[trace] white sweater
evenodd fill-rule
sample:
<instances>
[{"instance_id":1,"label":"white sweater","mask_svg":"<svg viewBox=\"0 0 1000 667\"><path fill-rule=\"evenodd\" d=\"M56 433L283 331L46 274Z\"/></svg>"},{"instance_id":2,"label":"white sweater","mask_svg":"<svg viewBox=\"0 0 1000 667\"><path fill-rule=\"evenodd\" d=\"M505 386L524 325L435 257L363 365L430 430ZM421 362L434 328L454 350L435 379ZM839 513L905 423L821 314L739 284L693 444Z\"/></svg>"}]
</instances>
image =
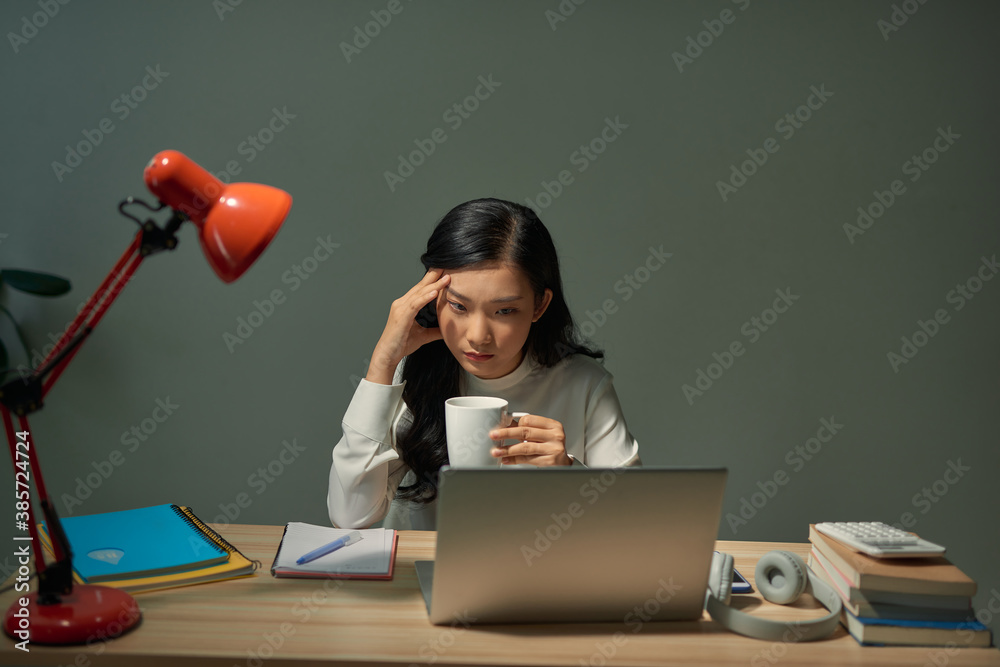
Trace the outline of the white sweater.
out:
<instances>
[{"instance_id":1,"label":"white sweater","mask_svg":"<svg viewBox=\"0 0 1000 667\"><path fill-rule=\"evenodd\" d=\"M394 500L396 489L410 471L395 449L396 433L400 421L410 422L409 412L402 398L403 384L384 385L361 380L342 422L343 436L333 449L328 496L329 516L334 526L345 528L367 527L383 519L387 528L429 530L435 529L436 502L421 504ZM483 380L463 371L460 387L463 395L495 396L508 400L510 412L525 412L554 419L562 423L566 435L565 447L574 464L595 467L641 466L636 441L629 432L609 373L595 359L578 354L564 359L551 368L540 367L527 356L517 369L502 378ZM412 472L405 483L414 481Z\"/></svg>"}]
</instances>

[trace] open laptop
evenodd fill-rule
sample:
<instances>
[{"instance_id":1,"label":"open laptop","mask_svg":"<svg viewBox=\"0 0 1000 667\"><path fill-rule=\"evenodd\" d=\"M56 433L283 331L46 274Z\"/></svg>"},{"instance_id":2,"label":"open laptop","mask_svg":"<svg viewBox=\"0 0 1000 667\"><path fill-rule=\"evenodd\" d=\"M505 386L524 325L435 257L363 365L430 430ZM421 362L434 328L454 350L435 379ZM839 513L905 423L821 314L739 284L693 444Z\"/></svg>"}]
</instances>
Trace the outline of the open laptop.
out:
<instances>
[{"instance_id":1,"label":"open laptop","mask_svg":"<svg viewBox=\"0 0 1000 667\"><path fill-rule=\"evenodd\" d=\"M436 561L416 561L417 573L432 624L443 625L457 623L622 622L698 619L702 614L710 565L719 524L727 472L725 468L546 468L513 466L508 468L472 469L442 468L439 484Z\"/></svg>"}]
</instances>

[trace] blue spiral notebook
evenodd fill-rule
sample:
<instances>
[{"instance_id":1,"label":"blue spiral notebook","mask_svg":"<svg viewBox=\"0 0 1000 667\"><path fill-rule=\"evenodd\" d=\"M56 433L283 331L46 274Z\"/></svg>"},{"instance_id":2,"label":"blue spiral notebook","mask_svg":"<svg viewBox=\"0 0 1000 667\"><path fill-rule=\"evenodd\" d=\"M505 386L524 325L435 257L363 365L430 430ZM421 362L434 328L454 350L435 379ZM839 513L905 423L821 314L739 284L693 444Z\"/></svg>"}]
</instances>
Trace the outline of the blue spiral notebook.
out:
<instances>
[{"instance_id":1,"label":"blue spiral notebook","mask_svg":"<svg viewBox=\"0 0 1000 667\"><path fill-rule=\"evenodd\" d=\"M79 576L89 584L129 577L157 576L201 568L227 561L229 554L204 534L176 505L167 504L157 506L90 515L62 518L61 522L73 552L73 566Z\"/></svg>"}]
</instances>

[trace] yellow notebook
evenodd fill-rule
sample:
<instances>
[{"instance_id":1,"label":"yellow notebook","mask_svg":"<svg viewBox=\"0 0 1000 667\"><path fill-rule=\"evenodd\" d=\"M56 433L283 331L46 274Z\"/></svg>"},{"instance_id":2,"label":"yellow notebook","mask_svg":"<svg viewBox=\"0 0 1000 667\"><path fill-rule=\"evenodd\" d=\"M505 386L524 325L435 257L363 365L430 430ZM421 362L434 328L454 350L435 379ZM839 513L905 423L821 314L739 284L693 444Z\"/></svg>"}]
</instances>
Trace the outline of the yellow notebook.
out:
<instances>
[{"instance_id":1,"label":"yellow notebook","mask_svg":"<svg viewBox=\"0 0 1000 667\"><path fill-rule=\"evenodd\" d=\"M99 584L135 593L223 580L252 575L261 565L259 561L251 561L223 537L205 524L187 507L178 507L186 518L208 538L228 553L229 557L227 561L202 568L164 575L101 581ZM43 524L39 524L39 532L43 545L50 557L55 557L49 536ZM74 570L74 581L78 583L88 583Z\"/></svg>"}]
</instances>

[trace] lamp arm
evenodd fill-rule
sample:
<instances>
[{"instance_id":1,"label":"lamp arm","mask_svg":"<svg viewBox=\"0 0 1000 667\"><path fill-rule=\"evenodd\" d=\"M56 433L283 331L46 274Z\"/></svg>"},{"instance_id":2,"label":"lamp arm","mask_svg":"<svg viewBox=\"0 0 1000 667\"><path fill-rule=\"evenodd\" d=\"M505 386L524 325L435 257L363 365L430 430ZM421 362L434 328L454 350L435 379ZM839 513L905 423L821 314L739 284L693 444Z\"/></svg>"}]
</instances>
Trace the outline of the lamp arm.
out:
<instances>
[{"instance_id":1,"label":"lamp arm","mask_svg":"<svg viewBox=\"0 0 1000 667\"><path fill-rule=\"evenodd\" d=\"M71 593L73 585L72 549L57 513L50 500L48 498L39 501L56 558L45 570L39 573L39 604L49 604L59 602L62 596ZM64 554L60 558L60 551Z\"/></svg>"},{"instance_id":2,"label":"lamp arm","mask_svg":"<svg viewBox=\"0 0 1000 667\"><path fill-rule=\"evenodd\" d=\"M69 341L63 342L67 334L60 338L60 344L67 349L66 354L57 362L46 365L44 369L39 369L39 378L44 380L42 391L43 400L80 349L80 342L97 326L112 304L118 297L144 259L144 255L135 255L131 259L123 272L107 291L106 297L84 326L82 337ZM44 378L46 373L50 377Z\"/></svg>"},{"instance_id":3,"label":"lamp arm","mask_svg":"<svg viewBox=\"0 0 1000 667\"><path fill-rule=\"evenodd\" d=\"M134 203L155 211L165 208L163 204L155 208L140 200L129 197L119 204L119 209L123 214L139 223L140 229L133 241L101 284L36 371L37 375L42 378L51 372L42 389L42 399L48 393L78 351L80 342L96 327L112 304L116 300L144 259L150 255L163 250L174 250L177 245L176 231L188 219L182 212L175 210L163 229L150 220L143 222L125 212L124 207ZM56 359L64 348L75 347L60 358ZM76 338L82 327L82 338Z\"/></svg>"},{"instance_id":4,"label":"lamp arm","mask_svg":"<svg viewBox=\"0 0 1000 667\"><path fill-rule=\"evenodd\" d=\"M141 253L145 231L140 231L96 290L56 342L51 351L35 369L21 373L19 378L12 379L0 387L0 404L21 417L42 408L44 397L78 351L80 346L119 295L145 256Z\"/></svg>"},{"instance_id":5,"label":"lamp arm","mask_svg":"<svg viewBox=\"0 0 1000 667\"><path fill-rule=\"evenodd\" d=\"M25 502L23 513L19 511L16 516L15 527L21 530L28 530L29 537L15 537L15 541L28 539L34 547L35 570L39 578L38 602L43 605L59 603L62 597L72 591L72 551L55 509L51 504L41 472L36 450L32 445L27 418L19 415L19 432L15 433L10 413L6 406L0 406L6 436L15 472L15 494L20 502ZM34 474L35 487L51 541L55 561L46 565L42 549L42 544L30 497L30 481ZM21 547L26 552L28 547Z\"/></svg>"},{"instance_id":6,"label":"lamp arm","mask_svg":"<svg viewBox=\"0 0 1000 667\"><path fill-rule=\"evenodd\" d=\"M77 333L84 323L90 316L95 306L108 295L110 285L118 278L128 262L137 252L141 243L141 234L136 236L117 262L82 308L52 349L39 365L39 369L45 367ZM118 293L113 293L112 298L116 297ZM119 293L124 285L118 288Z\"/></svg>"},{"instance_id":7,"label":"lamp arm","mask_svg":"<svg viewBox=\"0 0 1000 667\"><path fill-rule=\"evenodd\" d=\"M24 455L19 454L18 449L19 440L15 433L10 413L6 406L0 406L4 429L15 473L15 492L17 499L21 498L19 490L22 485L17 479L17 472L20 467L17 462L23 461L22 456L26 456L28 460L25 474L26 480L23 484L28 487L26 512L27 518L27 527L17 522L16 527L28 529L32 543L39 544L37 537L37 529L30 497L30 475L32 471L37 470L37 459L29 441L23 446L28 452ZM44 558L36 547L34 556L36 571L40 573L45 570ZM39 485L38 478L36 473L36 489L44 488L44 481ZM19 514L17 520L21 519Z\"/></svg>"}]
</instances>

